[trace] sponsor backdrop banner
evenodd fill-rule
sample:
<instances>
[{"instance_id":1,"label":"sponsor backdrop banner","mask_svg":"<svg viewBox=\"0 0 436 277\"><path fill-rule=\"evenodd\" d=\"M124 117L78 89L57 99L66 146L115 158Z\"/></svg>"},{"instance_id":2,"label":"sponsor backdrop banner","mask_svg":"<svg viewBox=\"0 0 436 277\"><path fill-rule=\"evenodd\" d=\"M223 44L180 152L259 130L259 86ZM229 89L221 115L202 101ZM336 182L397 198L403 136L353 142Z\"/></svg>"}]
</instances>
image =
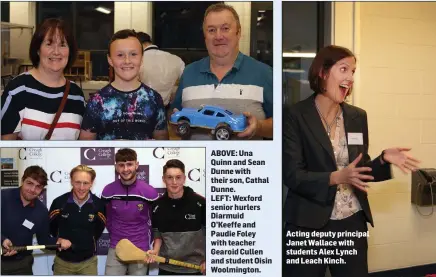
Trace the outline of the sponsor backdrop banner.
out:
<instances>
[{"instance_id":1,"label":"sponsor backdrop banner","mask_svg":"<svg viewBox=\"0 0 436 277\"><path fill-rule=\"evenodd\" d=\"M48 185L46 190L39 199L49 208L53 200L71 189L70 178L69 174L72 168L80 164L85 164L93 168L97 172L92 192L100 197L104 187L119 177L115 170L115 153L120 148L104 147L93 147L89 148L17 148L18 158L17 166L19 179L27 167L33 165L38 165L44 168L48 175ZM139 164L138 177L158 189L159 193L164 193L164 185L162 181L163 167L167 160L178 159L185 163L186 185L192 187L198 194L205 195L205 148L169 148L160 147L156 148L132 148L137 152ZM47 255L40 251L35 251L35 262L33 268L35 275L53 275L52 268L54 255ZM97 244L98 264L98 274L103 276L109 244L109 237L106 229ZM150 269L150 275L157 275L156 267ZM34 244L38 244L35 239Z\"/></svg>"}]
</instances>

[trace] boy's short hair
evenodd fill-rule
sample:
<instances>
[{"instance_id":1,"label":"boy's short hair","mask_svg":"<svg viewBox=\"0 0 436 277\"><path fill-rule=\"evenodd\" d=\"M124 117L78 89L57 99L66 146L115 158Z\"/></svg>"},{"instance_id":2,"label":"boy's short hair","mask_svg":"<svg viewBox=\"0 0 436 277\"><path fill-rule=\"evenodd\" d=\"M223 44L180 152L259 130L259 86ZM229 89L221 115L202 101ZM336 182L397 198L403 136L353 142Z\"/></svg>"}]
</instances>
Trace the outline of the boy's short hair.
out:
<instances>
[{"instance_id":1,"label":"boy's short hair","mask_svg":"<svg viewBox=\"0 0 436 277\"><path fill-rule=\"evenodd\" d=\"M119 149L116 154L115 157L115 161L116 163L121 162L133 161L137 161L137 155L136 151L133 150L128 148L123 148L125 149Z\"/></svg>"}]
</instances>

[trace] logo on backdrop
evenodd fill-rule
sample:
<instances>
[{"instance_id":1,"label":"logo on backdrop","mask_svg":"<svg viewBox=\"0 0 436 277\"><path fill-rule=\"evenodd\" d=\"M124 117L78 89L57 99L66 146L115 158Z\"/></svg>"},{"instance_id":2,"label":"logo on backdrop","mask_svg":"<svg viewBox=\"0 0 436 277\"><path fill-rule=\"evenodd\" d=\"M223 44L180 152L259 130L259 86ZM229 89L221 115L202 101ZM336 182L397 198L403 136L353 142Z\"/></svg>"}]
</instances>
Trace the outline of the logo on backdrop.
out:
<instances>
[{"instance_id":1,"label":"logo on backdrop","mask_svg":"<svg viewBox=\"0 0 436 277\"><path fill-rule=\"evenodd\" d=\"M174 148L170 148L158 147L153 150L153 156L157 159L167 159L178 158L180 155L180 148L178 147Z\"/></svg>"},{"instance_id":2,"label":"logo on backdrop","mask_svg":"<svg viewBox=\"0 0 436 277\"><path fill-rule=\"evenodd\" d=\"M138 179L143 181L147 183L148 185L149 181L149 165L139 165L138 168L137 173L137 177ZM119 179L119 175L115 170L115 179L117 180Z\"/></svg>"},{"instance_id":3,"label":"logo on backdrop","mask_svg":"<svg viewBox=\"0 0 436 277\"><path fill-rule=\"evenodd\" d=\"M106 255L108 254L108 250L110 246L110 242L109 235L108 233L102 233L102 234L98 241L97 242L97 255Z\"/></svg>"},{"instance_id":4,"label":"logo on backdrop","mask_svg":"<svg viewBox=\"0 0 436 277\"><path fill-rule=\"evenodd\" d=\"M49 178L52 182L57 183L70 183L70 172L59 170L54 170L56 171L52 171L49 175Z\"/></svg>"},{"instance_id":5,"label":"logo on backdrop","mask_svg":"<svg viewBox=\"0 0 436 277\"><path fill-rule=\"evenodd\" d=\"M202 176L204 177L205 172L199 168L194 168L190 170L189 170L187 175L189 180L190 180L194 182L200 182Z\"/></svg>"},{"instance_id":6,"label":"logo on backdrop","mask_svg":"<svg viewBox=\"0 0 436 277\"><path fill-rule=\"evenodd\" d=\"M100 148L96 147L97 148L81 148L81 164L92 165L114 165L115 163L115 148L111 147L104 148Z\"/></svg>"},{"instance_id":7,"label":"logo on backdrop","mask_svg":"<svg viewBox=\"0 0 436 277\"><path fill-rule=\"evenodd\" d=\"M22 160L28 160L32 159L33 160L42 159L43 153L43 149L41 148L20 148L18 154L19 159Z\"/></svg>"}]
</instances>

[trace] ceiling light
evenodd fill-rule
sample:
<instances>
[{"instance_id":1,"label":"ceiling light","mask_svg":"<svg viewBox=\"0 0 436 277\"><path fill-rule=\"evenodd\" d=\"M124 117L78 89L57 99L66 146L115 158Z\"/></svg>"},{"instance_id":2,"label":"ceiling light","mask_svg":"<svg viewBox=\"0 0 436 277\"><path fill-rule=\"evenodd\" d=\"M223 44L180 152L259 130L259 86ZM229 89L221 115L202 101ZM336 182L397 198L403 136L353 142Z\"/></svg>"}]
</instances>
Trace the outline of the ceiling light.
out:
<instances>
[{"instance_id":1,"label":"ceiling light","mask_svg":"<svg viewBox=\"0 0 436 277\"><path fill-rule=\"evenodd\" d=\"M108 9L103 7L97 7L95 10L105 14L110 14L111 12L112 11Z\"/></svg>"},{"instance_id":2,"label":"ceiling light","mask_svg":"<svg viewBox=\"0 0 436 277\"><path fill-rule=\"evenodd\" d=\"M316 53L308 53L290 52L284 52L283 55L283 57L290 58L314 58L316 55Z\"/></svg>"}]
</instances>

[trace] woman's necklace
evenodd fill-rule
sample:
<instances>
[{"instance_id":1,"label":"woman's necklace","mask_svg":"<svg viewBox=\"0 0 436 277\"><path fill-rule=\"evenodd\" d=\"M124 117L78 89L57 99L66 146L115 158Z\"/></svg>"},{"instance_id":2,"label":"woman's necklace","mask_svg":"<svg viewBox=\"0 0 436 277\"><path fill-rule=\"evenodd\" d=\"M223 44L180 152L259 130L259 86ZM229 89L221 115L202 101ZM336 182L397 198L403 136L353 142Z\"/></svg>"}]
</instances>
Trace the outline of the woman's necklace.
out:
<instances>
[{"instance_id":1,"label":"woman's necklace","mask_svg":"<svg viewBox=\"0 0 436 277\"><path fill-rule=\"evenodd\" d=\"M339 118L339 116L341 109L339 108L337 113L335 117L329 125L327 121L325 118L318 107L317 103L315 101L315 105L318 112L326 126L327 131L328 135L329 139L330 138L331 130L332 126L336 123Z\"/></svg>"}]
</instances>

